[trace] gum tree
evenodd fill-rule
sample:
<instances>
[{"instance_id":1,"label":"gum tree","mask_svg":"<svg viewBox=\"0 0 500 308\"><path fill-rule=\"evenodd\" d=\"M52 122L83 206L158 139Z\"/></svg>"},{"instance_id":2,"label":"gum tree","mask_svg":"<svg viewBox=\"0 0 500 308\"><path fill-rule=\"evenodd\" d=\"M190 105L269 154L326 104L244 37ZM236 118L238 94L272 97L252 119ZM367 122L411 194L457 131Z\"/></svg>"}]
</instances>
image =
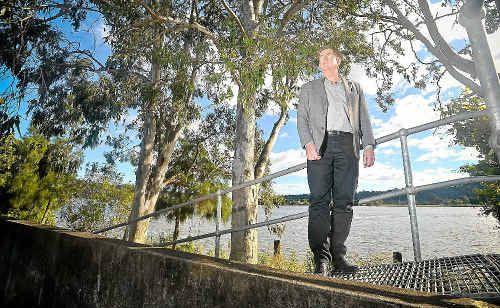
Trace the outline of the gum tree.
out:
<instances>
[{"instance_id":1,"label":"gum tree","mask_svg":"<svg viewBox=\"0 0 500 308\"><path fill-rule=\"evenodd\" d=\"M180 29L195 29L214 45L229 80L238 90L236 101L236 121L232 170L232 184L236 185L240 183L262 177L269 162L269 157L280 130L286 122L291 101L296 94L298 86L316 70L314 49L320 45L328 43L341 48L347 55L346 65L353 59L352 55L357 54L358 60L368 55L369 51L360 33L364 26L356 22L345 13L357 9L353 1L340 1L333 5L320 1L295 1L291 2L271 1L198 1L197 6L203 8L212 8L211 12L220 16L221 23L215 26L191 21L177 11L163 12L153 12L159 22L169 25L175 25ZM257 219L259 185L233 192L232 225L234 227L255 223ZM231 239L231 259L253 263L257 262L257 234L255 230L233 233ZM271 105L277 106L278 116L268 137L261 143L256 142L256 135L260 134L256 122ZM349 64L344 69L348 72Z\"/></svg>"}]
</instances>

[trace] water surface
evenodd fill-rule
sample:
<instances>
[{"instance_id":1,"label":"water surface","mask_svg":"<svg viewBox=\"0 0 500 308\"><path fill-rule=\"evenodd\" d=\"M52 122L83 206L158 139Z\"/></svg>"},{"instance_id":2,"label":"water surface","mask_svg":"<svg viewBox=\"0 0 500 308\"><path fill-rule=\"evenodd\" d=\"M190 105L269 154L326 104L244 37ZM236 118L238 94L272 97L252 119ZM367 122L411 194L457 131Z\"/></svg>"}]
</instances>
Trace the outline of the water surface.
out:
<instances>
[{"instance_id":1,"label":"water surface","mask_svg":"<svg viewBox=\"0 0 500 308\"><path fill-rule=\"evenodd\" d=\"M417 207L417 213L422 259L478 253L500 253L500 231L494 218L481 216L479 207L424 207ZM390 254L394 251L402 252L404 260L413 260L413 250L409 216L407 207L376 206L359 206L354 208L354 216L351 231L346 244L348 248L349 254L362 257L374 254ZM308 250L307 235L307 217L303 219L287 222L283 233L280 239L285 255L295 253L300 260L304 259ZM211 232L215 231L215 223L201 218L193 218L181 225L180 238ZM273 252L273 241L279 238L264 227L258 229L259 250L266 252ZM173 234L174 223L167 221L163 218L152 220L149 232L154 237L160 233ZM282 206L273 210L271 218L275 218L307 211L307 206ZM214 238L195 241L203 246L206 251L214 248ZM230 235L226 235L221 238L222 247L227 248L230 241ZM264 210L260 209L259 214L259 221L265 220ZM221 229L230 229L230 222L221 225Z\"/></svg>"}]
</instances>

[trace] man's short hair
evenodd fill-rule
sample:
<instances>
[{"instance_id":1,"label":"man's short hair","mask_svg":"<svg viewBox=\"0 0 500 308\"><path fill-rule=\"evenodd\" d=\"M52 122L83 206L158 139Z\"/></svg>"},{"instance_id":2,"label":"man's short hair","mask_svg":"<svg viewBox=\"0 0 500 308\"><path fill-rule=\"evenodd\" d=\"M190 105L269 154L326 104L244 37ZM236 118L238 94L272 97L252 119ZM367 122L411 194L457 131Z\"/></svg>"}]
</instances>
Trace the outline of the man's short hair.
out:
<instances>
[{"instance_id":1,"label":"man's short hair","mask_svg":"<svg viewBox=\"0 0 500 308\"><path fill-rule=\"evenodd\" d=\"M340 62L342 62L343 58L343 56L338 49L335 48L330 46L322 46L318 49L317 54L318 59L320 55L320 54L323 50L330 49Z\"/></svg>"}]
</instances>

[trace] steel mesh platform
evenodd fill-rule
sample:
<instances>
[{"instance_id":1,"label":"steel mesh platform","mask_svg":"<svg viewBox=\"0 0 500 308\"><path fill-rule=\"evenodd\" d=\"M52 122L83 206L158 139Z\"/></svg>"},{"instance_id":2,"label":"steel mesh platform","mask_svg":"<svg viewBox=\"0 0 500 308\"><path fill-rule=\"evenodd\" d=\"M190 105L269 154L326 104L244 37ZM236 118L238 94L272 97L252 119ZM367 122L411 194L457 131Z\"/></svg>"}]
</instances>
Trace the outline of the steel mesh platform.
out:
<instances>
[{"instance_id":1,"label":"steel mesh platform","mask_svg":"<svg viewBox=\"0 0 500 308\"><path fill-rule=\"evenodd\" d=\"M457 256L426 260L419 262L408 262L367 267L360 268L356 273L350 274L344 274L336 272L332 272L332 277L351 280L356 280L375 284L388 285L400 288L411 289L435 293L445 295L455 295L476 298L500 298L500 254L490 254L486 255L476 254L475 255Z\"/></svg>"}]
</instances>

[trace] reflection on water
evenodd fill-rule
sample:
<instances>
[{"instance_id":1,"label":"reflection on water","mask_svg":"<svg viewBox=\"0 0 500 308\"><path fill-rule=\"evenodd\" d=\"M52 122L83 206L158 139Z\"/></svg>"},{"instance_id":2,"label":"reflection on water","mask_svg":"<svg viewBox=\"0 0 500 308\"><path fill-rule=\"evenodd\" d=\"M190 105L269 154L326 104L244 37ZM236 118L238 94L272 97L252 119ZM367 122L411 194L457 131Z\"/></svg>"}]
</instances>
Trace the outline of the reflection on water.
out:
<instances>
[{"instance_id":1,"label":"reflection on water","mask_svg":"<svg viewBox=\"0 0 500 308\"><path fill-rule=\"evenodd\" d=\"M418 222L422 256L423 260L434 257L450 256L477 253L500 253L500 231L497 227L496 220L491 217L479 216L480 208L464 207L417 207ZM354 216L350 235L347 242L349 252L361 256L398 251L402 252L404 261L413 259L413 252L409 217L407 207L379 207L359 206L354 208ZM288 255L293 251L301 260L305 258L308 249L307 236L307 218L287 222L281 240L284 253ZM186 221L181 227L180 238L192 235L197 235L215 231L215 223L204 219L197 218ZM258 228L259 250L272 253L273 242L277 237L270 234L266 227ZM151 222L149 234L155 236L162 232L173 234L174 222L168 222L162 217ZM282 206L273 211L271 219L306 211L308 206ZM207 250L213 249L214 238L197 241ZM221 238L222 247L227 248L230 241L230 235L226 235ZM261 208L259 215L259 222L265 219L264 212ZM230 221L220 228L225 229L230 228Z\"/></svg>"}]
</instances>

